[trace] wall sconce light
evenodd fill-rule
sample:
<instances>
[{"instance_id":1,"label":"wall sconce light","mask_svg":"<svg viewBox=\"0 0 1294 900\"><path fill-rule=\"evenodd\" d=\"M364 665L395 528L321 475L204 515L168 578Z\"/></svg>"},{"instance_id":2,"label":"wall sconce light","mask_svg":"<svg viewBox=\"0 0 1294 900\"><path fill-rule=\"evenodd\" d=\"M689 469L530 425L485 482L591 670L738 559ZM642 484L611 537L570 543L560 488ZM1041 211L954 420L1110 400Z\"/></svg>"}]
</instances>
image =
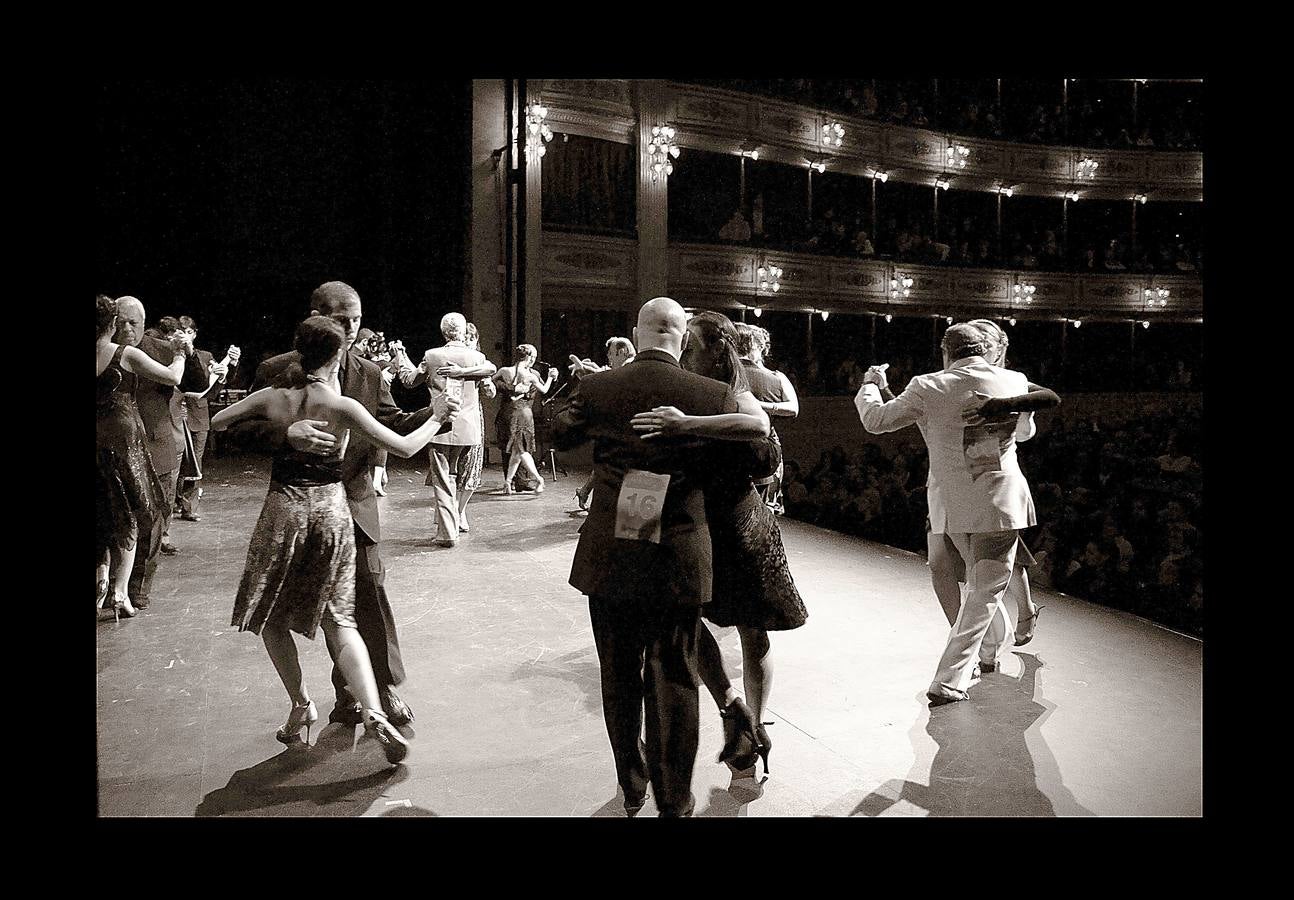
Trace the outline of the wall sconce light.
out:
<instances>
[{"instance_id":1,"label":"wall sconce light","mask_svg":"<svg viewBox=\"0 0 1294 900\"><path fill-rule=\"evenodd\" d=\"M830 313L826 310L820 310L819 314L821 318L824 323L828 318Z\"/></svg>"},{"instance_id":2,"label":"wall sconce light","mask_svg":"<svg viewBox=\"0 0 1294 900\"><path fill-rule=\"evenodd\" d=\"M1075 329L1080 328L1083 322L1079 319L1075 319L1072 324Z\"/></svg>"},{"instance_id":3,"label":"wall sconce light","mask_svg":"<svg viewBox=\"0 0 1294 900\"><path fill-rule=\"evenodd\" d=\"M1071 202L1077 202L1079 199L1079 195L1077 191L1072 190L1067 192L1063 195L1065 199Z\"/></svg>"},{"instance_id":4,"label":"wall sconce light","mask_svg":"<svg viewBox=\"0 0 1294 900\"><path fill-rule=\"evenodd\" d=\"M757 270L760 290L770 290L774 293L778 292L780 288L780 278L783 273L783 269L779 267L770 265L761 265Z\"/></svg>"},{"instance_id":5,"label":"wall sconce light","mask_svg":"<svg viewBox=\"0 0 1294 900\"><path fill-rule=\"evenodd\" d=\"M996 193L1008 197L1013 197L1014 186L998 185L995 189Z\"/></svg>"},{"instance_id":6,"label":"wall sconce light","mask_svg":"<svg viewBox=\"0 0 1294 900\"><path fill-rule=\"evenodd\" d=\"M740 154L742 157L750 159L756 162L759 158L759 152L757 148L752 150L742 150Z\"/></svg>"},{"instance_id":7,"label":"wall sconce light","mask_svg":"<svg viewBox=\"0 0 1294 900\"><path fill-rule=\"evenodd\" d=\"M892 314L887 313L884 317L887 323L891 323L893 318Z\"/></svg>"},{"instance_id":8,"label":"wall sconce light","mask_svg":"<svg viewBox=\"0 0 1294 900\"><path fill-rule=\"evenodd\" d=\"M676 131L671 125L653 126L649 150L649 155L653 182L658 181L662 174L667 176L673 173L672 159L678 158L680 151L677 145L673 143Z\"/></svg>"},{"instance_id":9,"label":"wall sconce light","mask_svg":"<svg viewBox=\"0 0 1294 900\"><path fill-rule=\"evenodd\" d=\"M835 120L831 120L824 124L822 131L822 141L824 145L839 148L842 144L843 138L845 134L845 130L842 124Z\"/></svg>"},{"instance_id":10,"label":"wall sconce light","mask_svg":"<svg viewBox=\"0 0 1294 900\"><path fill-rule=\"evenodd\" d=\"M818 172L819 174L824 173L827 166L824 160L819 159L808 162L808 164L810 169Z\"/></svg>"},{"instance_id":11,"label":"wall sconce light","mask_svg":"<svg viewBox=\"0 0 1294 900\"><path fill-rule=\"evenodd\" d=\"M751 307L752 310L755 317L758 318L762 315L762 309L759 307Z\"/></svg>"},{"instance_id":12,"label":"wall sconce light","mask_svg":"<svg viewBox=\"0 0 1294 900\"><path fill-rule=\"evenodd\" d=\"M1147 194L1143 193L1138 193L1134 195L1133 200L1142 205L1146 204L1148 199Z\"/></svg>"},{"instance_id":13,"label":"wall sconce light","mask_svg":"<svg viewBox=\"0 0 1294 900\"><path fill-rule=\"evenodd\" d=\"M965 169L970 152L969 148L959 144L953 143L946 149L946 163L949 167Z\"/></svg>"},{"instance_id":14,"label":"wall sconce light","mask_svg":"<svg viewBox=\"0 0 1294 900\"><path fill-rule=\"evenodd\" d=\"M888 181L889 173L879 170L873 169L869 176L873 179L884 183Z\"/></svg>"},{"instance_id":15,"label":"wall sconce light","mask_svg":"<svg viewBox=\"0 0 1294 900\"><path fill-rule=\"evenodd\" d=\"M1140 324L1144 329L1148 329L1150 326L1149 320L1142 320Z\"/></svg>"},{"instance_id":16,"label":"wall sconce light","mask_svg":"<svg viewBox=\"0 0 1294 900\"><path fill-rule=\"evenodd\" d=\"M952 316L947 316L946 315L945 320L948 325L952 325L954 320Z\"/></svg>"},{"instance_id":17,"label":"wall sconce light","mask_svg":"<svg viewBox=\"0 0 1294 900\"><path fill-rule=\"evenodd\" d=\"M1086 178L1090 180L1094 179L1097 168L1099 168L1099 163L1090 157L1084 157L1077 165L1076 170L1078 179Z\"/></svg>"},{"instance_id":18,"label":"wall sconce light","mask_svg":"<svg viewBox=\"0 0 1294 900\"><path fill-rule=\"evenodd\" d=\"M552 140L553 133L545 121L549 110L537 101L525 107L525 114L527 125L527 150L541 158L546 154L545 144Z\"/></svg>"},{"instance_id":19,"label":"wall sconce light","mask_svg":"<svg viewBox=\"0 0 1294 900\"><path fill-rule=\"evenodd\" d=\"M947 190L950 186L950 181L946 178L942 176L937 176L935 180L934 184L937 189Z\"/></svg>"},{"instance_id":20,"label":"wall sconce light","mask_svg":"<svg viewBox=\"0 0 1294 900\"><path fill-rule=\"evenodd\" d=\"M1012 317L1008 319L1009 324L1014 327L1016 324L1016 318Z\"/></svg>"}]
</instances>

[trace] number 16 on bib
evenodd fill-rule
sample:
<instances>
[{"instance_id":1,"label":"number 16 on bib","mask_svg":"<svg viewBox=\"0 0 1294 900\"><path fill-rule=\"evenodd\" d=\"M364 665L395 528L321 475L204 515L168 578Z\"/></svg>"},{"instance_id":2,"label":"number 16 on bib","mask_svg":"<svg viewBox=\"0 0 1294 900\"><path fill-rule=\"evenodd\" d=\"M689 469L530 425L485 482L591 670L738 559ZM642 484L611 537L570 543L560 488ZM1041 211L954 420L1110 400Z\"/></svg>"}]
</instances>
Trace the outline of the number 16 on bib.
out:
<instances>
[{"instance_id":1,"label":"number 16 on bib","mask_svg":"<svg viewBox=\"0 0 1294 900\"><path fill-rule=\"evenodd\" d=\"M671 476L631 469L625 474L617 502L615 537L619 539L642 540L659 544L661 533L661 519L664 502Z\"/></svg>"}]
</instances>

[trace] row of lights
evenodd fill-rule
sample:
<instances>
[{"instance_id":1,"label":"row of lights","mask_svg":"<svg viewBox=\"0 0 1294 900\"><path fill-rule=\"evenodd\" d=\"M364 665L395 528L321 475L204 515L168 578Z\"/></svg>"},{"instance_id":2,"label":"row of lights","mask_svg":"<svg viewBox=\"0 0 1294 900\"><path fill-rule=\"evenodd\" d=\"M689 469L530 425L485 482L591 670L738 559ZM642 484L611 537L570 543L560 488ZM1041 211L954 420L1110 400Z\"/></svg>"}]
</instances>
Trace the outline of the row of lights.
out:
<instances>
[{"instance_id":1,"label":"row of lights","mask_svg":"<svg viewBox=\"0 0 1294 900\"><path fill-rule=\"evenodd\" d=\"M650 142L649 153L653 182L658 181L662 175L669 176L673 171L672 159L678 158L680 151L679 147L672 142L677 132L671 125L661 125L652 127L652 137Z\"/></svg>"}]
</instances>

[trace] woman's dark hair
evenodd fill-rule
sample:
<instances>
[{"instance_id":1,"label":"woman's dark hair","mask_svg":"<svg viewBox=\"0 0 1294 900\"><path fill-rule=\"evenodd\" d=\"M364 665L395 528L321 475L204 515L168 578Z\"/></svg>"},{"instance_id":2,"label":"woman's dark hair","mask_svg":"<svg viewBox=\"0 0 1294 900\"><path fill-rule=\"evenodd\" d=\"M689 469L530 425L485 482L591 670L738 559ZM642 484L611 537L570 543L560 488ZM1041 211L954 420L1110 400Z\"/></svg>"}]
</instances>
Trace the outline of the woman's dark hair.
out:
<instances>
[{"instance_id":1,"label":"woman's dark hair","mask_svg":"<svg viewBox=\"0 0 1294 900\"><path fill-rule=\"evenodd\" d=\"M345 338L345 333L340 325L329 317L317 315L304 320L297 328L294 341L294 348L301 356L300 364L303 372L308 373L315 371L333 359L341 348Z\"/></svg>"},{"instance_id":2,"label":"woman's dark hair","mask_svg":"<svg viewBox=\"0 0 1294 900\"><path fill-rule=\"evenodd\" d=\"M736 394L749 390L749 382L737 351L738 334L733 324L724 314L711 311L703 311L692 316L688 322L689 329L696 324L701 338L702 350L715 356L717 368L713 376L729 385Z\"/></svg>"},{"instance_id":3,"label":"woman's dark hair","mask_svg":"<svg viewBox=\"0 0 1294 900\"><path fill-rule=\"evenodd\" d=\"M98 294L96 298L97 310L97 330L96 337L100 337L112 328L117 316L117 309L118 305L116 300L103 294Z\"/></svg>"}]
</instances>

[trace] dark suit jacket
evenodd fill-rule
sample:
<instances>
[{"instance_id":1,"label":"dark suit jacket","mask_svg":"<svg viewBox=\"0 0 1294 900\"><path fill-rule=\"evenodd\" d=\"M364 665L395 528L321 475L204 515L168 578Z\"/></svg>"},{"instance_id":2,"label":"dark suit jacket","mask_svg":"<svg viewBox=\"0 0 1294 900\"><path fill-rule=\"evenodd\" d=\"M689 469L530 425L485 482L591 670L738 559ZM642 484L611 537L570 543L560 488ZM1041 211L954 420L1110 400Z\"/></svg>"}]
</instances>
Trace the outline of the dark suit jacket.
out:
<instances>
[{"instance_id":1,"label":"dark suit jacket","mask_svg":"<svg viewBox=\"0 0 1294 900\"><path fill-rule=\"evenodd\" d=\"M710 601L712 577L712 557L702 487L707 455L701 452L706 442L683 438L643 440L630 426L632 415L663 405L675 406L687 414L706 415L737 412L735 394L723 383L685 371L668 353L648 350L620 369L585 375L567 407L554 420L554 445L563 451L593 440L594 492L589 515L582 528L568 583L587 595L601 594L663 604L698 605ZM626 470L638 469L672 476L663 506L660 544L615 538L616 505Z\"/></svg>"},{"instance_id":2,"label":"dark suit jacket","mask_svg":"<svg viewBox=\"0 0 1294 900\"><path fill-rule=\"evenodd\" d=\"M343 354L339 377L343 394L358 401L385 426L400 434L412 432L432 415L431 407L405 414L394 402L388 387L382 383L379 366L351 352ZM372 472L379 450L353 431L342 464L342 476L352 517L356 525L375 543L381 540L378 507L372 483ZM247 449L278 450L286 446L286 427L266 421L247 421L231 427L227 433L235 444ZM292 351L263 361L256 371L251 391L267 387L290 387L289 367L299 362L299 354Z\"/></svg>"},{"instance_id":3,"label":"dark suit jacket","mask_svg":"<svg viewBox=\"0 0 1294 900\"><path fill-rule=\"evenodd\" d=\"M211 392L217 392L221 389L218 383L199 398L185 397L182 392L177 392L178 403L187 417L189 429L193 432L202 432L210 430L210 418L208 402L208 398ZM196 350L204 370L208 372L214 361L213 355L209 351L203 350ZM210 381L210 374L206 380Z\"/></svg>"},{"instance_id":4,"label":"dark suit jacket","mask_svg":"<svg viewBox=\"0 0 1294 900\"><path fill-rule=\"evenodd\" d=\"M178 424L178 419L172 416L172 398L177 393L174 387L139 376L136 380L136 401L145 429L148 447L155 471L160 477L177 469L177 455L180 449L175 444L173 430ZM198 391L206 389L208 374L197 353L187 356L180 386L180 391ZM159 363L169 366L174 360L175 352L170 342L157 339L145 334L137 347Z\"/></svg>"}]
</instances>

